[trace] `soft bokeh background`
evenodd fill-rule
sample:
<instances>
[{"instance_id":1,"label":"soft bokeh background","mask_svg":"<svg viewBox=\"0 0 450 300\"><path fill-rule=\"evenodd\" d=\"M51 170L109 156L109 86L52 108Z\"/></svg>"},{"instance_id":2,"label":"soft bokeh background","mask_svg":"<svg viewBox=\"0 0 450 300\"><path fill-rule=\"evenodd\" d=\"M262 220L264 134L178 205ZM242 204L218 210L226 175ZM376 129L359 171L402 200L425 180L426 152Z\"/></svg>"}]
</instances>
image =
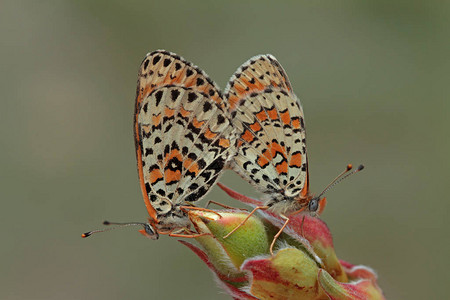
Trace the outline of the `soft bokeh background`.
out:
<instances>
[{"instance_id":1,"label":"soft bokeh background","mask_svg":"<svg viewBox=\"0 0 450 300\"><path fill-rule=\"evenodd\" d=\"M255 54L271 53L278 58L287 71L306 114L311 182L312 189L318 192L348 163L364 163L368 169L328 193L328 207L323 216L334 234L337 254L343 259L371 266L378 271L381 285L388 299L448 299L449 238L448 223L450 202L448 198L449 166L449 2L441 1L364 1L331 2L293 1L281 3L256 1L89 1L0 1L0 94L0 152L1 196L0 299L228 299L216 286L209 271L192 253L174 239L164 237L154 242L141 237L134 229L123 229L82 240L79 233L101 227L101 220L126 221L144 221L146 215L137 180L132 129L132 115L138 66L147 52L162 48L178 53L201 67L222 87L240 64ZM257 195L233 173L227 171L222 182L251 195ZM206 198L237 205L216 187Z\"/></svg>"}]
</instances>

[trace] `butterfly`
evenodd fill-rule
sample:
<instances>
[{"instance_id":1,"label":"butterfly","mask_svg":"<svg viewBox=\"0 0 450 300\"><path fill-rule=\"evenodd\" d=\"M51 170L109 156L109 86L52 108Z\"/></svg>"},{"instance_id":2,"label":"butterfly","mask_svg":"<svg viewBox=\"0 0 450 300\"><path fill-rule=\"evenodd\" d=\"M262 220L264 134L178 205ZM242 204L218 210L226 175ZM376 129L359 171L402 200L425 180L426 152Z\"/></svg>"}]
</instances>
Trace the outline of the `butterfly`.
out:
<instances>
[{"instance_id":1,"label":"butterfly","mask_svg":"<svg viewBox=\"0 0 450 300\"><path fill-rule=\"evenodd\" d=\"M164 50L158 50L148 54L139 67L134 116L134 132L137 166L141 191L149 217L149 223L106 223L125 225L141 225L145 228L139 232L152 239L157 239L161 233L175 236L194 237L189 229L190 223L188 211L197 209L208 210L193 206L196 202L203 198L222 173L235 148L234 130L231 126L228 111L228 104L224 101L218 86L199 68L175 54ZM84 234L89 237L95 231Z\"/></svg>"},{"instance_id":2,"label":"butterfly","mask_svg":"<svg viewBox=\"0 0 450 300\"><path fill-rule=\"evenodd\" d=\"M272 254L275 241L289 222L291 216L301 213L316 215L322 211L326 202L326 198L322 197L325 191L353 167L349 165L319 196L314 196L309 189L309 179L304 114L300 101L294 93L286 72L274 56L269 54L254 57L242 65L231 78L225 90L225 98L228 102L231 119L231 124L235 129L238 137L236 154L230 164L231 168L263 194L263 205L257 206L242 223L223 238L226 238L242 225L254 213L258 210L267 210L278 215L284 220L284 224L274 238L270 248Z\"/></svg>"}]
</instances>

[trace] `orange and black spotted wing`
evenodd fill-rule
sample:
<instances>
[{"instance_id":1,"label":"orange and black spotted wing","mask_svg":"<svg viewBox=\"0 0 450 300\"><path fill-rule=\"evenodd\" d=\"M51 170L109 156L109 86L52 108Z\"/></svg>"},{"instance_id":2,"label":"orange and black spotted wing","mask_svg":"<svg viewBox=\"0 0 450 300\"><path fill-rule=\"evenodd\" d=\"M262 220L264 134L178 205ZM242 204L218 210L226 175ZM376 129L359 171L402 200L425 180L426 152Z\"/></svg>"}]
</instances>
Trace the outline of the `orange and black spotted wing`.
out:
<instances>
[{"instance_id":1,"label":"orange and black spotted wing","mask_svg":"<svg viewBox=\"0 0 450 300\"><path fill-rule=\"evenodd\" d=\"M270 87L273 88L278 88L290 93L292 93L292 89L288 78L284 70L277 60L271 55L260 55L252 58L241 66L239 68L231 78L225 90L225 97L231 109L234 109L240 100L253 92L262 91Z\"/></svg>"},{"instance_id":2,"label":"orange and black spotted wing","mask_svg":"<svg viewBox=\"0 0 450 300\"><path fill-rule=\"evenodd\" d=\"M159 223L166 215L174 212L177 206L186 202L195 202L203 197L221 173L234 148L235 139L230 124L226 107L218 88L204 72L175 54L164 51L156 51L147 55L140 67L135 112L135 135L138 169L143 196L150 216Z\"/></svg>"},{"instance_id":3,"label":"orange and black spotted wing","mask_svg":"<svg viewBox=\"0 0 450 300\"><path fill-rule=\"evenodd\" d=\"M229 100L232 125L236 128L238 137L237 148L237 153L232 163L232 168L260 191L264 193L275 194L275 199L285 199L301 195L305 196L308 192L308 171L305 136L304 117L300 102L293 92L285 71L274 57L270 55L263 55L253 58L241 66L232 78L226 90L226 94Z\"/></svg>"}]
</instances>

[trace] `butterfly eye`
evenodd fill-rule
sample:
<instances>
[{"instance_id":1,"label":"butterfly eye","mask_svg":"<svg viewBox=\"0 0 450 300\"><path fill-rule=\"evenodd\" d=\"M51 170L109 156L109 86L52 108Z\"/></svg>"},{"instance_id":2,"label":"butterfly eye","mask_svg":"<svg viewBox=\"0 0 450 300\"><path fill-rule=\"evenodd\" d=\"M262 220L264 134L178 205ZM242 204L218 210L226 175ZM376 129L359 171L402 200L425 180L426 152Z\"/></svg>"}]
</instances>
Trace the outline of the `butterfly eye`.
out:
<instances>
[{"instance_id":1,"label":"butterfly eye","mask_svg":"<svg viewBox=\"0 0 450 300\"><path fill-rule=\"evenodd\" d=\"M308 207L309 211L313 212L317 211L318 207L319 207L318 202L319 199L318 198L314 198L309 202Z\"/></svg>"}]
</instances>

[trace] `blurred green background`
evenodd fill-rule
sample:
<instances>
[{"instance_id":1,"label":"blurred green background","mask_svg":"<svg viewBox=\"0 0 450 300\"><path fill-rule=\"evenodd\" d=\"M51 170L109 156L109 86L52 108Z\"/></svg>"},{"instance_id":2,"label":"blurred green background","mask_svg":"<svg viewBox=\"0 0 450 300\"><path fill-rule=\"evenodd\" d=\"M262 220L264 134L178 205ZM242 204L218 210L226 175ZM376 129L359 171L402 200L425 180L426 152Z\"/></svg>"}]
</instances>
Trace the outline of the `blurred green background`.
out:
<instances>
[{"instance_id":1,"label":"blurred green background","mask_svg":"<svg viewBox=\"0 0 450 300\"><path fill-rule=\"evenodd\" d=\"M275 54L286 70L305 110L312 191L319 192L348 163L364 163L367 169L328 193L328 206L322 217L332 229L338 256L353 263L368 265L378 271L380 284L388 299L448 299L449 240L448 217L450 202L447 197L449 177L449 5L449 1L351 1L341 2L287 1L282 3L253 1L0 1L0 71L1 195L0 299L229 299L216 285L207 267L192 253L171 237L152 242L140 236L135 229L124 229L81 240L80 233L102 227L101 221L143 221L147 218L137 179L132 129L132 118L138 66L147 52L157 49L166 49L177 53L201 67L223 88L238 66L252 56L263 53ZM239 177L227 171L220 181L253 196L257 195ZM236 205L216 186L206 198Z\"/></svg>"}]
</instances>

